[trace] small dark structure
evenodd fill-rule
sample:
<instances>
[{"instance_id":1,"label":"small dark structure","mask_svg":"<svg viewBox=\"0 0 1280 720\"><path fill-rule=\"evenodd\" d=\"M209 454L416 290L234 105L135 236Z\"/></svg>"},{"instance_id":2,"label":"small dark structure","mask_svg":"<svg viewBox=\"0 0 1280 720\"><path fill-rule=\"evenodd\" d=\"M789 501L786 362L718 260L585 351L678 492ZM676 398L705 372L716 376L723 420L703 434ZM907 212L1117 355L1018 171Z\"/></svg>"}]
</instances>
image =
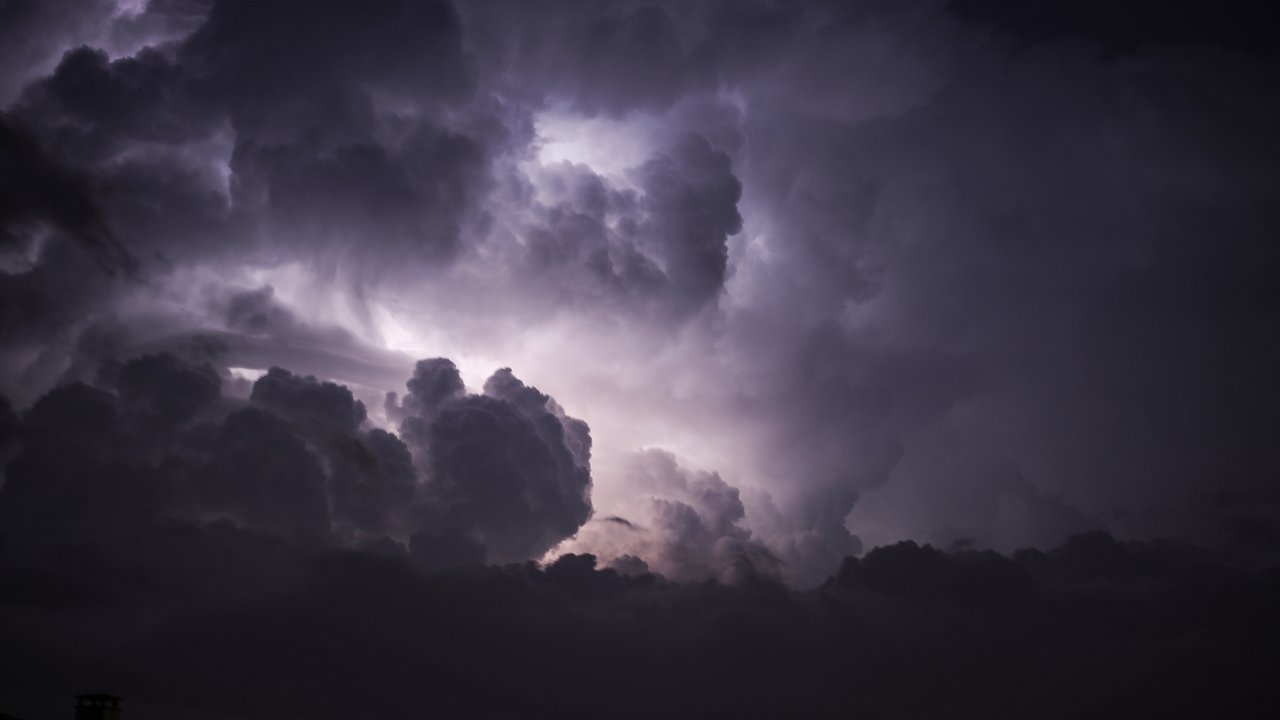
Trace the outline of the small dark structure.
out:
<instances>
[{"instance_id":1,"label":"small dark structure","mask_svg":"<svg viewBox=\"0 0 1280 720\"><path fill-rule=\"evenodd\" d=\"M121 712L120 706L121 698L117 696L106 694L85 694L76 696L76 720L119 720Z\"/></svg>"}]
</instances>

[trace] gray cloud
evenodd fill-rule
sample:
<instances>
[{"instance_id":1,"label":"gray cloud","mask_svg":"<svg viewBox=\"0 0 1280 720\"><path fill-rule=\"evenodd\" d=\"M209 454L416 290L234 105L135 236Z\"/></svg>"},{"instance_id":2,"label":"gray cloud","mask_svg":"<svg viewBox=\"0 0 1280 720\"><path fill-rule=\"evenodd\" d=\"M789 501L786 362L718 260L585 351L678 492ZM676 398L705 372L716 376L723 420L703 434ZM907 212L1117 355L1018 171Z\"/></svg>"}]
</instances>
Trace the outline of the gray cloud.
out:
<instances>
[{"instance_id":1,"label":"gray cloud","mask_svg":"<svg viewBox=\"0 0 1280 720\"><path fill-rule=\"evenodd\" d=\"M590 514L590 433L585 423L568 417L554 401L504 370L494 374L483 395L450 394L435 408L421 404L429 390L421 381L430 369L451 370L448 360L423 361L410 385L410 401L401 410L428 408L432 412L405 416L405 440L368 424L365 407L347 387L274 367L256 380L246 398L231 396L226 369L162 352L104 365L97 377L107 388L71 381L42 396L24 415L5 420L2 446L9 463L4 484L7 531L50 541L39 527L91 534L103 525L127 540L131 522L195 524L222 522L304 547L388 548L403 555L407 548L430 568L450 567L486 561L515 562L534 559L577 530ZM117 517L92 520L95 504ZM421 422L423 433L408 431Z\"/></svg>"},{"instance_id":2,"label":"gray cloud","mask_svg":"<svg viewBox=\"0 0 1280 720\"><path fill-rule=\"evenodd\" d=\"M394 414L401 415L401 434L415 451L426 478L428 520L467 537L487 550L486 557L499 563L535 558L578 530L591 514L590 437L586 423L567 417L549 397L517 380L508 368L498 371L486 382L483 395L466 395L454 365L445 359L421 360L409 385L409 393Z\"/></svg>"},{"instance_id":3,"label":"gray cloud","mask_svg":"<svg viewBox=\"0 0 1280 720\"><path fill-rule=\"evenodd\" d=\"M1090 4L1068 15L1057 3L1033 14L1004 3L465 3L378 3L357 13L340 3L224 3L154 2L134 13L88 1L55 13L28 3L6 4L4 89L2 238L0 387L24 410L58 381L95 381L99 366L164 352L215 368L228 394L248 389L225 368L289 367L304 394L259 398L356 498L372 453L388 462L387 496L347 515L340 533L418 532L380 510L409 487L398 442L342 420L343 452L326 446L300 413L312 391L336 380L418 454L418 473L451 478L454 505L493 533L507 510L524 518L492 559L524 557L570 535L585 519L586 432L549 402L534 408L500 376L484 396L465 396L461 379L507 363L591 423L601 512L630 519L646 503L614 468L637 446L666 447L742 490L740 527L774 554L789 581L816 584L865 541L966 539L1003 550L1102 525L1124 536L1211 536L1243 508L1206 510L1206 496L1269 497L1274 458L1260 429L1275 424L1275 345L1263 331L1277 306L1273 285L1275 54L1225 12L1147 9L1142 16ZM437 424L520 442L493 487L536 487L533 500L487 516L485 494L458 481L466 444L442 442L440 469L424 463ZM174 404L104 379L125 411L178 419L223 412L223 402ZM412 367L409 354L454 356L458 371L389 405L377 403Z\"/></svg>"},{"instance_id":4,"label":"gray cloud","mask_svg":"<svg viewBox=\"0 0 1280 720\"><path fill-rule=\"evenodd\" d=\"M680 687L680 716L728 710L745 718L796 710L810 716L847 714L851 686L862 712L928 714L986 707L995 691L1014 716L1057 696L1065 677L1082 684L1054 706L1064 717L1093 710L1255 709L1269 697L1277 588L1273 574L1243 569L1218 553L1168 542L1126 543L1098 531L1045 550L948 552L906 541L847 558L818 588L796 592L772 577L774 557L741 523L747 514L739 492L714 473L688 471L661 450L637 454L629 479L653 499L647 526L607 517L604 524L652 543L641 551L691 582L674 583L650 573L644 559L621 553L605 569L593 554L567 554L542 566L528 561L483 567L489 545L501 554L528 538L528 526L489 531L513 497L546 493L529 443L563 441L545 453L571 463L585 457L589 438L550 398L503 370L493 375L483 395L465 395L453 364L438 358L421 364L410 390L437 410L424 451L452 456L465 444L471 458L525 461L502 469L529 486L470 488L464 502L497 490L479 518L438 503L434 474L417 483L408 447L388 432L370 428L348 388L274 368L255 383L250 400L209 397L221 372L171 355L147 355L99 375L115 379L117 392L75 381L53 389L20 415L0 411L0 444L11 457L0 492L0 671L7 707L33 717L65 705L67 683L95 682L123 693L134 716L272 717L280 712L396 714L423 707L422 672L431 674L431 708L497 718L542 703L571 715L592 713L619 693L636 695L615 714L643 718L667 708ZM555 522L560 511L543 505L505 520ZM510 680L512 693L482 693L496 675ZM524 424L454 421L474 412ZM431 472L458 470L452 460L432 461ZM488 473L463 473L469 482L494 480Z\"/></svg>"},{"instance_id":5,"label":"gray cloud","mask_svg":"<svg viewBox=\"0 0 1280 720\"><path fill-rule=\"evenodd\" d=\"M58 701L88 686L125 693L131 718L619 715L625 717L1245 716L1273 701L1280 510L1273 428L1280 426L1275 333L1280 105L1271 11L1241 4L861 0L857 2L486 2L161 0L145 3L0 1L0 518L0 697Z\"/></svg>"},{"instance_id":6,"label":"gray cloud","mask_svg":"<svg viewBox=\"0 0 1280 720\"><path fill-rule=\"evenodd\" d=\"M654 571L678 582L713 578L731 581L758 575L773 577L780 576L779 559L742 524L746 513L739 491L714 473L691 471L680 466L672 454L659 450L648 450L629 457L622 477L628 488L647 500L634 508L632 517L607 516L594 522L562 549L571 551L579 547L599 550L605 563L620 569Z\"/></svg>"}]
</instances>

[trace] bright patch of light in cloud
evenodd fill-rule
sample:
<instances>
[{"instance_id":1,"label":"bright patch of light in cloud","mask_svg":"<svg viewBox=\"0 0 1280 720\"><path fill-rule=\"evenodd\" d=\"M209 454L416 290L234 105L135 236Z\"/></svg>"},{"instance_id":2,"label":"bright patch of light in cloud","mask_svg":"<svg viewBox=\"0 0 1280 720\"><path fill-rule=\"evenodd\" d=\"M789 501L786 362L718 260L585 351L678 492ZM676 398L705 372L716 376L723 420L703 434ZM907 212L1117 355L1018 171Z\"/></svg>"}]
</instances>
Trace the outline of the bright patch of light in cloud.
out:
<instances>
[{"instance_id":1,"label":"bright patch of light in cloud","mask_svg":"<svg viewBox=\"0 0 1280 720\"><path fill-rule=\"evenodd\" d=\"M599 174L620 179L628 169L638 166L648 158L652 151L649 140L655 123L652 119L640 117L617 120L604 117L587 117L559 111L548 111L535 116L535 128L539 138L538 159L544 165L565 162L587 165Z\"/></svg>"}]
</instances>

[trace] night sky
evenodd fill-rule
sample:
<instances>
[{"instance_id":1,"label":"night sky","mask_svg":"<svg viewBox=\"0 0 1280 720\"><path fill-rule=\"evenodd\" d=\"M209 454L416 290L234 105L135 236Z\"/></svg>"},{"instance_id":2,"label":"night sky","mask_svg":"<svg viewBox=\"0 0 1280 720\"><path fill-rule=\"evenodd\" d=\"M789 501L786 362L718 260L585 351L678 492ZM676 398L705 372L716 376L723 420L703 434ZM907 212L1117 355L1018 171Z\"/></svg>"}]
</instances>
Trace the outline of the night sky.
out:
<instances>
[{"instance_id":1,"label":"night sky","mask_svg":"<svg viewBox=\"0 0 1280 720\"><path fill-rule=\"evenodd\" d=\"M1277 717L1280 660L1280 11L1244 2L1009 0L675 1L0 0L0 711L25 720L69 719L75 693L122 694L125 720L480 718L884 718Z\"/></svg>"}]
</instances>

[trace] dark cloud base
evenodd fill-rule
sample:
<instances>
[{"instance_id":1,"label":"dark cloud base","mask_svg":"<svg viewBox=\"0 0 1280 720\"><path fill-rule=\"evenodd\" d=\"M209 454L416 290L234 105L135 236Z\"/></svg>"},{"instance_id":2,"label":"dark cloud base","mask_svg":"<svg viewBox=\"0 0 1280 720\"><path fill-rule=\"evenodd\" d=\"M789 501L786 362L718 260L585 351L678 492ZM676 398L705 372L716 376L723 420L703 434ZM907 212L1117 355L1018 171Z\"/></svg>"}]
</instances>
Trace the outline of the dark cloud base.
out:
<instances>
[{"instance_id":1,"label":"dark cloud base","mask_svg":"<svg viewBox=\"0 0 1280 720\"><path fill-rule=\"evenodd\" d=\"M76 382L53 390L20 416L3 406L0 442L9 461L0 502L0 694L34 720L77 692L107 688L126 697L129 718L552 717L1133 717L1264 716L1276 704L1272 683L1280 664L1280 572L1237 569L1206 550L1160 542L1122 544L1103 532L1078 536L1052 551L944 551L906 541L847 558L834 576L810 592L792 591L773 576L775 558L756 566L742 549L730 581L671 582L630 556L615 569L598 567L594 555L567 554L543 567L530 560L486 565L486 557L533 558L576 531L589 515L589 430L505 369L492 375L482 395L467 395L452 363L439 359L420 362L404 398L390 398L408 443L367 425L365 407L344 387L274 368L254 384L247 401L220 394L222 379L215 367L166 354L145 356L101 372L103 388ZM716 507L722 533L740 549L755 542L734 524L742 511L735 491L714 475L683 473L666 454L639 457L655 486L674 483L695 502ZM697 534L676 524L662 553L681 555L680 568L698 562ZM610 516L605 523L637 531L627 520Z\"/></svg>"},{"instance_id":2,"label":"dark cloud base","mask_svg":"<svg viewBox=\"0 0 1280 720\"><path fill-rule=\"evenodd\" d=\"M1235 572L1182 547L1118 543L1104 535L1082 536L1049 553L1023 553L1012 560L992 554L948 554L909 543L875 549L817 590L798 594L764 578L729 586L711 582L673 585L651 575L627 576L595 568L592 556L565 556L544 570L527 564L426 575L402 557L367 552L305 551L256 535L214 527L169 529L155 537L174 558L207 568L193 575L131 575L87 583L55 573L33 577L5 568L0 692L49 704L86 688L109 688L126 696L127 717L480 717L1049 717L1272 717L1279 636L1274 611L1280 592L1279 579ZM228 598L225 583L254 582L254 590Z\"/></svg>"}]
</instances>

